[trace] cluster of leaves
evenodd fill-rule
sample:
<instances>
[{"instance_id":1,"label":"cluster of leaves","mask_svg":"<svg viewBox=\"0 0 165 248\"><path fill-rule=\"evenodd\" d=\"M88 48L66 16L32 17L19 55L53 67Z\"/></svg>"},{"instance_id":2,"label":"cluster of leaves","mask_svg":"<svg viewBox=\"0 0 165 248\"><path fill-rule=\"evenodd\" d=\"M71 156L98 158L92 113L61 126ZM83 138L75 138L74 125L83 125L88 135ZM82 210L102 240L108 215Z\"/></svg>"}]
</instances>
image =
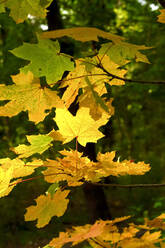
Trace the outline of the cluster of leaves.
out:
<instances>
[{"instance_id":1,"label":"cluster of leaves","mask_svg":"<svg viewBox=\"0 0 165 248\"><path fill-rule=\"evenodd\" d=\"M111 99L106 98L107 86L115 85L120 86L124 85L124 76L128 71L123 67L132 61L149 63L148 58L140 51L150 48L143 45L136 45L125 42L122 37L105 32L95 28L72 28L63 30L52 31L38 34L38 43L26 43L10 51L15 56L28 61L28 64L21 68L19 74L11 76L13 84L9 85L0 84L0 100L4 102L0 107L0 116L12 117L23 111L28 111L29 120L37 124L43 121L50 112L55 108L55 116L53 120L59 130L53 130L47 134L26 136L30 145L22 144L11 149L16 155L15 159L5 158L0 159L0 197L7 196L17 184L23 182L25 177L31 174L39 167L45 181L51 184L47 191L36 199L36 204L28 207L24 217L26 221L38 220L36 226L40 228L48 224L53 216L61 217L67 209L69 199L67 198L73 187L78 187L85 183L101 183L102 178L110 176L135 175L142 175L150 170L150 165L143 162L134 163L128 160L120 161L115 158L115 152L98 153L96 163L78 151L78 144L85 147L88 142L95 142L104 137L99 128L107 123L114 112ZM98 221L94 224L73 228L64 233L60 233L59 237L52 240L47 247L62 247L67 243L72 243L73 246L85 240L93 247L124 247L156 247L154 243L159 243L163 247L161 232L156 229L164 230L163 220L165 216L162 215L151 221L147 220L143 226L138 226L131 223L125 228L120 228L116 225L130 217L124 217L110 221ZM61 53L59 42L50 40L60 38L64 36L68 36L76 40L83 42L93 41L97 42L99 37L110 41L103 44L94 54L84 58L75 58L67 54ZM10 9L10 14L17 23L23 22L29 14L36 16L45 17L47 7L51 1L36 1L35 5L28 0L21 1L20 8L15 9L12 1L8 0L1 5L1 12ZM44 161L38 155L36 160L36 154L41 154L58 142L65 144L75 139L75 149L65 150L60 151L60 156L53 160L48 158ZM69 108L75 101L79 107L75 115L70 112ZM164 10L158 20L164 23ZM61 87L64 91L61 97ZM138 233L143 230L143 235Z\"/></svg>"}]
</instances>

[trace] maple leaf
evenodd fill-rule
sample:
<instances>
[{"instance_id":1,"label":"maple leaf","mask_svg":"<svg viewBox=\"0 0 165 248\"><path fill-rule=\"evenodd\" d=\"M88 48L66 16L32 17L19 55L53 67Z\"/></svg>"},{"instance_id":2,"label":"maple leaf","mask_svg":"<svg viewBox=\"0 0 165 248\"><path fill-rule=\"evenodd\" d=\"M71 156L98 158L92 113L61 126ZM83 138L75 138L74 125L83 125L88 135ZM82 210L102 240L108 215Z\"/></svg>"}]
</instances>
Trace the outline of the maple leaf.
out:
<instances>
[{"instance_id":1,"label":"maple leaf","mask_svg":"<svg viewBox=\"0 0 165 248\"><path fill-rule=\"evenodd\" d=\"M131 60L134 59L138 62L150 63L146 56L140 52L138 51L141 50L151 49L153 47L147 47L143 45L136 45L125 42L119 42L115 44L110 43L106 43L102 45L100 51L99 49L99 54L107 54L110 58L113 61L117 64L119 65L123 65L127 63Z\"/></svg>"},{"instance_id":2,"label":"maple leaf","mask_svg":"<svg viewBox=\"0 0 165 248\"><path fill-rule=\"evenodd\" d=\"M12 169L11 179L15 178L24 177L29 175L33 173L35 169L36 168L42 164L43 163L39 160L38 160L34 162L30 162L26 164L21 160L17 158L12 160L9 158L3 158L5 159L0 159L1 168L5 171L9 170L11 167ZM29 167L32 165L34 167ZM33 165L35 164L36 166Z\"/></svg>"},{"instance_id":3,"label":"maple leaf","mask_svg":"<svg viewBox=\"0 0 165 248\"><path fill-rule=\"evenodd\" d=\"M110 100L105 102L104 99L100 98L99 100L95 95L93 95L92 91L87 89L87 90L84 91L84 94L80 95L78 99L80 108L82 107L86 107L90 109L90 112L89 112L93 119L97 121L97 120L101 118L102 115L104 110L102 106L102 102L101 102L102 100L104 105L105 104L109 114L109 119L114 113L114 107L112 105L112 100L114 99L110 99ZM98 104L97 102L98 100Z\"/></svg>"},{"instance_id":4,"label":"maple leaf","mask_svg":"<svg viewBox=\"0 0 165 248\"><path fill-rule=\"evenodd\" d=\"M88 170L93 166L93 162L92 162L86 157L82 157L83 154L73 150L69 151L64 150L64 151L59 152L64 156L66 157L62 158L58 158L55 160L49 160L45 161L43 165L48 168L46 170L42 172L45 176L45 180L50 183L58 182L66 180L69 186L78 186L84 183L80 180L85 178L86 174L88 174Z\"/></svg>"},{"instance_id":5,"label":"maple leaf","mask_svg":"<svg viewBox=\"0 0 165 248\"><path fill-rule=\"evenodd\" d=\"M162 214L161 215L157 217L152 220L147 220L149 219L145 218L145 225L149 226L151 228L160 228L161 230L165 230L165 225L164 218L165 220L165 215L164 213Z\"/></svg>"},{"instance_id":6,"label":"maple leaf","mask_svg":"<svg viewBox=\"0 0 165 248\"><path fill-rule=\"evenodd\" d=\"M107 225L109 225L109 230L110 232L112 228L115 223L123 221L129 218L129 216L127 217L117 218L111 221L107 220L107 221L100 220L96 221L93 225L88 224L83 226L74 226L66 232L60 232L59 237L53 239L49 244L52 247L58 248L62 248L64 245L65 244L72 242L72 244L73 246L85 240L90 240L91 238L100 237L101 234L104 234L105 229L107 229Z\"/></svg>"},{"instance_id":7,"label":"maple leaf","mask_svg":"<svg viewBox=\"0 0 165 248\"><path fill-rule=\"evenodd\" d=\"M111 104L112 103L112 99L108 100L110 101L105 102L105 100L101 97L98 94L93 88L93 85L89 82L91 81L87 79L88 87L84 88L84 93L78 97L79 104L80 108L82 107L86 107L90 108L90 112L89 112L93 119L97 121L99 119L100 119L104 111L109 114L109 119L114 113L114 109Z\"/></svg>"},{"instance_id":8,"label":"maple leaf","mask_svg":"<svg viewBox=\"0 0 165 248\"><path fill-rule=\"evenodd\" d=\"M115 176L124 175L142 175L149 171L150 169L150 168L149 164L145 164L144 162L138 162L137 164L129 161L130 160L123 160L122 162L116 161L118 162L114 162L113 160L115 156L115 152L108 152L104 154L98 153L97 158L98 162L95 170L97 171L101 178L101 175L105 177L111 175Z\"/></svg>"},{"instance_id":9,"label":"maple leaf","mask_svg":"<svg viewBox=\"0 0 165 248\"><path fill-rule=\"evenodd\" d=\"M89 113L89 108L81 108L77 111L76 116L74 116L66 109L56 109L56 115L54 119L56 122L59 129L59 133L62 134L65 139L64 143L68 143L69 142L73 139L77 137L78 142L83 146L84 146L89 142L94 142L96 143L98 139L102 138L104 136L98 129L100 126L105 125L108 120L109 116L108 115L103 113L102 117L99 120L95 121L92 119Z\"/></svg>"},{"instance_id":10,"label":"maple leaf","mask_svg":"<svg viewBox=\"0 0 165 248\"><path fill-rule=\"evenodd\" d=\"M42 153L49 148L50 148L51 144L50 144L53 139L53 138L48 135L42 135L38 134L40 135L34 135L28 136L28 135L26 136L28 141L30 144L31 145L26 145L22 144L16 147L12 148L13 151L17 154L19 154L18 158L26 158L36 153L42 154L40 153Z\"/></svg>"},{"instance_id":11,"label":"maple leaf","mask_svg":"<svg viewBox=\"0 0 165 248\"><path fill-rule=\"evenodd\" d=\"M124 38L117 35L112 34L101 30L96 28L90 27L79 27L75 28L61 29L53 31L48 31L41 34L41 38L59 38L64 36L68 36L76 40L80 41L85 42L93 40L94 41L98 41L98 37L101 37L106 39L111 40L114 42L119 42L119 41L124 39Z\"/></svg>"},{"instance_id":12,"label":"maple leaf","mask_svg":"<svg viewBox=\"0 0 165 248\"><path fill-rule=\"evenodd\" d=\"M13 167L11 167L6 170L1 167L0 168L0 197L2 197L7 195L11 192L12 188L13 187L9 188L9 186L10 182L13 177L12 174L13 176Z\"/></svg>"},{"instance_id":13,"label":"maple leaf","mask_svg":"<svg viewBox=\"0 0 165 248\"><path fill-rule=\"evenodd\" d=\"M94 225L89 225L89 224L82 226L78 226L72 227L72 229L67 232L60 232L59 237L53 239L49 244L51 247L62 248L64 245L65 244L72 242L72 244L73 246L85 240L96 237L103 232L104 228L105 224L106 226L106 221L96 221Z\"/></svg>"},{"instance_id":14,"label":"maple leaf","mask_svg":"<svg viewBox=\"0 0 165 248\"><path fill-rule=\"evenodd\" d=\"M151 234L148 230L142 237L138 239L139 238L130 238L130 239L128 238L123 240L119 242L119 246L124 248L125 247L130 248L134 247L135 248L154 248L158 247L153 244L156 243L157 243L161 241L160 237L161 233L160 231L152 233Z\"/></svg>"},{"instance_id":15,"label":"maple leaf","mask_svg":"<svg viewBox=\"0 0 165 248\"><path fill-rule=\"evenodd\" d=\"M9 102L3 106L0 106L0 115L3 116L7 116L11 117L18 114L19 112L28 110L29 120L33 121L37 123L43 120L48 113L45 113L45 110L50 109L53 107L59 107L57 108L63 107L63 103L62 101L58 96L56 92L51 90L45 87L43 88L42 89L39 80L34 78L32 73L28 71L28 74L25 74L21 73L15 76L11 76L15 84L6 86L7 85L0 85L0 100L10 100L10 102Z\"/></svg>"},{"instance_id":16,"label":"maple leaf","mask_svg":"<svg viewBox=\"0 0 165 248\"><path fill-rule=\"evenodd\" d=\"M165 9L160 9L162 10L158 10L162 13L158 16L158 20L157 21L161 23L165 23Z\"/></svg>"},{"instance_id":17,"label":"maple leaf","mask_svg":"<svg viewBox=\"0 0 165 248\"><path fill-rule=\"evenodd\" d=\"M28 65L21 69L22 72L26 73L29 71L33 72L33 74L37 77L47 76L46 77L48 85L49 84L55 83L59 80L60 80L65 70L66 71L72 71L74 67L73 65L74 65L69 58L60 53L60 47L58 41L54 42L50 40L39 40L37 44L35 44L23 43L23 45L10 51L12 53L16 56L21 58L27 60L31 61Z\"/></svg>"},{"instance_id":18,"label":"maple leaf","mask_svg":"<svg viewBox=\"0 0 165 248\"><path fill-rule=\"evenodd\" d=\"M17 158L12 160L9 158L2 158L4 159L0 159L0 165L1 163L0 170L0 197L3 197L8 195L17 184L17 183L21 182L20 179L16 180L13 181L12 179L17 178L24 177L29 175L32 174L37 167L42 165L42 162L39 160L33 161L26 164L21 160ZM12 184L11 181L11 179L12 180ZM28 167L31 166L33 167Z\"/></svg>"},{"instance_id":19,"label":"maple leaf","mask_svg":"<svg viewBox=\"0 0 165 248\"><path fill-rule=\"evenodd\" d=\"M10 8L10 16L17 22L15 23L20 23L27 19L28 15L30 14L30 15L42 18L46 17L46 13L47 13L46 9L50 4L53 0L45 0L41 2L40 0L34 0L36 1L30 0L14 0L16 1L11 0L7 0L5 4L6 8Z\"/></svg>"},{"instance_id":20,"label":"maple leaf","mask_svg":"<svg viewBox=\"0 0 165 248\"><path fill-rule=\"evenodd\" d=\"M35 225L39 228L43 227L48 224L52 217L55 216L59 217L63 215L67 208L67 207L69 200L65 198L68 196L68 195L70 191L69 190L61 191L59 188L52 197L50 193L49 193L46 195L41 195L36 199L35 200L37 204L36 206L31 206L27 208L27 212L25 214L25 221L32 221L37 219L37 225Z\"/></svg>"},{"instance_id":21,"label":"maple leaf","mask_svg":"<svg viewBox=\"0 0 165 248\"><path fill-rule=\"evenodd\" d=\"M62 99L65 103L66 107L68 108L75 99L78 94L79 89L82 88L83 90L83 96L87 91L90 92L91 90L97 104L99 100L101 101L99 97L106 93L107 91L105 85L105 83L109 83L111 85L123 85L125 81L115 78L115 76L123 78L125 74L127 71L123 69L120 69L118 65L111 60L110 59L107 55L101 56L103 55L99 55L90 60L90 66L88 63L88 59L87 61L83 60L76 60L76 66L74 70L68 74L68 75L63 81L60 87L64 87L68 86L63 95ZM100 60L102 65L110 74L114 75L114 79L101 69L103 68L98 68L97 65L100 64ZM105 111L106 107L104 106L103 108L103 104L102 102L102 107ZM88 82L87 80L88 77Z\"/></svg>"}]
</instances>

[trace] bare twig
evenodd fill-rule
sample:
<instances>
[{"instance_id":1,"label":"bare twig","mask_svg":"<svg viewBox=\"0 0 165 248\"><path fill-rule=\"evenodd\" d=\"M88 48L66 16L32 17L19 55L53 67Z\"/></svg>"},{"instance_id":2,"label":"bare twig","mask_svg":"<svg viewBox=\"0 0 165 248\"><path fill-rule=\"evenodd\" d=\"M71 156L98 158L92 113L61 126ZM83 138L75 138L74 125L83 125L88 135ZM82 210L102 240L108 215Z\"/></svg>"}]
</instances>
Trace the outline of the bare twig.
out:
<instances>
[{"instance_id":1,"label":"bare twig","mask_svg":"<svg viewBox=\"0 0 165 248\"><path fill-rule=\"evenodd\" d=\"M105 69L102 65L103 64L95 64L91 62L82 60L80 59L77 60L84 62L85 63L87 63L97 67L101 69L109 76L113 78L115 78L121 80L122 80L129 83L133 83L148 84L165 85L165 81L147 81L143 80L129 79L120 77L111 73ZM60 55L68 57L74 60L76 59L72 56L64 54L61 53ZM83 75L80 77L86 76L88 75ZM64 81L63 79L62 81Z\"/></svg>"},{"instance_id":2,"label":"bare twig","mask_svg":"<svg viewBox=\"0 0 165 248\"><path fill-rule=\"evenodd\" d=\"M165 187L165 183L163 184L129 184L125 185L117 184L112 184L98 183L94 183L90 182L90 184L93 184L99 186L105 187L109 187L124 188L152 188ZM87 183L89 183L88 181Z\"/></svg>"}]
</instances>

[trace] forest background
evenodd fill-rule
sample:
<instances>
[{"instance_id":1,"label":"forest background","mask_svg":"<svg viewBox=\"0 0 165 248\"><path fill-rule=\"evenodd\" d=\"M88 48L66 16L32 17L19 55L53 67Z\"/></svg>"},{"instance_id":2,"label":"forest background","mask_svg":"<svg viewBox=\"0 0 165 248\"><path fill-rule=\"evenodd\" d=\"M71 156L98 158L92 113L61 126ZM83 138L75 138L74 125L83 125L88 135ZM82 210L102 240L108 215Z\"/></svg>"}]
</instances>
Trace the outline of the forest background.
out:
<instances>
[{"instance_id":1,"label":"forest background","mask_svg":"<svg viewBox=\"0 0 165 248\"><path fill-rule=\"evenodd\" d=\"M125 37L130 43L154 47L146 52L151 64L138 63L129 65L129 72L126 78L133 78L137 80L158 81L164 80L164 70L165 46L164 37L165 25L157 22L157 17L160 13L161 5L156 1L106 0L102 1L96 0L59 0L53 2L49 8L50 12L45 19L30 17L24 22L16 25L13 19L6 13L0 13L0 82L9 84L11 80L10 75L16 74L23 61L8 52L24 42L33 42L35 32L41 29L54 29L76 27L95 27ZM0 247L14 248L19 247L28 248L46 244L53 236L55 232L59 232L67 225L81 225L94 222L97 218L117 217L131 215L137 223L142 223L144 217L154 218L164 211L165 197L165 188L111 188L75 189L70 205L70 209L59 220L58 218L43 229L37 230L32 222L25 222L23 217L26 207L33 204L33 199L47 190L48 184L41 179L20 184L13 190L9 196L0 200ZM128 159L135 161L144 161L151 164L152 170L144 176L127 176L120 178L109 177L107 181L113 183L125 184L150 183L163 183L165 179L164 173L165 157L165 128L165 85L142 84L128 82L125 86L119 87L114 86L109 90L110 97L114 98L113 105L115 109L115 113L109 122L102 130L105 135L104 139L100 141L96 145L88 144L85 151L91 159L98 151L103 152L116 150L121 160ZM0 134L1 138L0 151L0 157L10 157L10 148L27 142L25 134L49 133L53 125L49 118L35 126L33 122L27 121L27 114L22 112L13 118L0 117ZM80 50L86 52L87 45L61 38L62 52L78 55ZM98 205L97 197L102 204ZM93 206L92 210L89 205Z\"/></svg>"}]
</instances>

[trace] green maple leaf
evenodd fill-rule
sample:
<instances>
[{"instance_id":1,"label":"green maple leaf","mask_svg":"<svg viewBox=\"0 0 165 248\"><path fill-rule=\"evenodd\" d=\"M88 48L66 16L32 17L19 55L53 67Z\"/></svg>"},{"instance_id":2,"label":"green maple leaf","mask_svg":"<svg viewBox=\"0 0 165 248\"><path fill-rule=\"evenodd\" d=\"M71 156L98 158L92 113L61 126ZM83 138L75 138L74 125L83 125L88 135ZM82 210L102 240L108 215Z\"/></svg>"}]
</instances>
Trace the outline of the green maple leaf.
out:
<instances>
[{"instance_id":1,"label":"green maple leaf","mask_svg":"<svg viewBox=\"0 0 165 248\"><path fill-rule=\"evenodd\" d=\"M25 74L21 73L15 76L12 76L13 80L15 84L7 86L5 85L0 85L0 100L10 100L8 103L3 106L0 106L0 115L3 116L7 116L11 117L18 114L19 112L28 110L29 118L29 120L33 121L37 123L43 120L48 113L45 113L45 110L51 109L53 107L62 107L63 103L61 99L57 95L56 91L53 91L48 88L42 88L40 84L39 80L34 78L32 73L28 71L28 74Z\"/></svg>"},{"instance_id":2,"label":"green maple leaf","mask_svg":"<svg viewBox=\"0 0 165 248\"><path fill-rule=\"evenodd\" d=\"M5 6L10 9L10 16L17 22L15 23L20 23L27 19L27 18L29 14L33 16L41 18L45 18L46 16L47 11L46 9L50 4L53 1L51 0L43 0L45 1L37 0L13 0L7 0Z\"/></svg>"},{"instance_id":3,"label":"green maple leaf","mask_svg":"<svg viewBox=\"0 0 165 248\"><path fill-rule=\"evenodd\" d=\"M19 154L19 158L26 158L36 153L42 154L40 153L42 153L50 147L51 146L50 144L52 140L53 142L53 138L47 135L32 135L30 136L26 136L28 141L31 145L26 145L22 144L12 149L16 154Z\"/></svg>"},{"instance_id":4,"label":"green maple leaf","mask_svg":"<svg viewBox=\"0 0 165 248\"><path fill-rule=\"evenodd\" d=\"M51 84L56 82L62 78L64 71L71 71L75 68L73 62L71 62L70 58L66 57L62 54L60 54L60 47L58 41L54 42L50 40L39 40L38 44L33 44L25 43L21 46L12 50L11 52L16 56L17 56L23 59L31 61L28 65L24 67L21 71L26 73L29 71L33 72L34 75L38 77L46 76L46 77L48 84Z\"/></svg>"},{"instance_id":5,"label":"green maple leaf","mask_svg":"<svg viewBox=\"0 0 165 248\"><path fill-rule=\"evenodd\" d=\"M110 58L113 61L119 65L123 65L127 63L131 60L134 59L138 62L150 63L145 55L138 51L140 50L144 50L149 49L152 47L147 47L143 45L136 45L125 42L119 42L115 44L111 43L109 43L103 44L99 52L101 54L107 54Z\"/></svg>"}]
</instances>

